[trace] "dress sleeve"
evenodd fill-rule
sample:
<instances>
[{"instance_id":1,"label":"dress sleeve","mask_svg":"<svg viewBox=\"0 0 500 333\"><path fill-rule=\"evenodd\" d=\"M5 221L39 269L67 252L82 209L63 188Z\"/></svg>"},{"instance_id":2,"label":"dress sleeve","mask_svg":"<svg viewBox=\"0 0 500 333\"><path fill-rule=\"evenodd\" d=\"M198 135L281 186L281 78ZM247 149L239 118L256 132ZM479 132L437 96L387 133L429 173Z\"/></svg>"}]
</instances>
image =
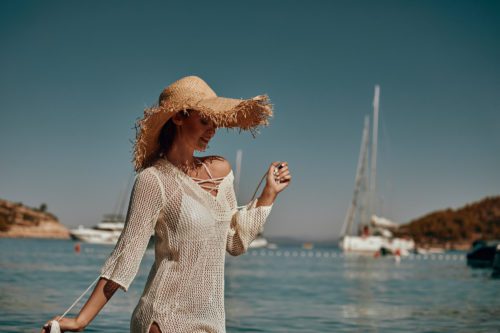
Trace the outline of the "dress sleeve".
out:
<instances>
[{"instance_id":1,"label":"dress sleeve","mask_svg":"<svg viewBox=\"0 0 500 333\"><path fill-rule=\"evenodd\" d=\"M157 219L162 206L163 196L162 188L157 175L147 168L136 176L129 203L127 215L124 227L115 247L101 269L101 277L114 281L126 292L136 275L150 238L154 234L154 230Z\"/></svg>"},{"instance_id":2,"label":"dress sleeve","mask_svg":"<svg viewBox=\"0 0 500 333\"><path fill-rule=\"evenodd\" d=\"M232 211L232 217L227 237L226 248L227 252L234 256L240 255L246 252L250 244L258 235L262 230L267 218L271 211L273 205L256 207L257 199L252 200L251 202L239 209L237 208L236 198L233 185L231 187L228 196L229 201Z\"/></svg>"}]
</instances>

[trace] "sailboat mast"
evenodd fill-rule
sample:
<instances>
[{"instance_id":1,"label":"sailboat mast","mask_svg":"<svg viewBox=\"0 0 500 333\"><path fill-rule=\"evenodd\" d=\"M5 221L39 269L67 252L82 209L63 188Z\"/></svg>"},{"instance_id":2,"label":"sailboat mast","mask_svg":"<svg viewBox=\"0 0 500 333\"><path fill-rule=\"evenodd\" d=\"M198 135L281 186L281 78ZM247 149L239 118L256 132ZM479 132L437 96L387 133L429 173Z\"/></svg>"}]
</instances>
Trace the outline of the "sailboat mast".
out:
<instances>
[{"instance_id":1,"label":"sailboat mast","mask_svg":"<svg viewBox=\"0 0 500 333\"><path fill-rule=\"evenodd\" d=\"M363 171L361 180L360 185L360 191L359 216L359 232L364 226L368 226L370 223L370 196L371 198L370 191L369 177L371 171L369 167L370 155L370 133L368 128L368 133L366 141L366 146L365 153L363 161ZM370 116L365 116L368 118Z\"/></svg>"},{"instance_id":2,"label":"sailboat mast","mask_svg":"<svg viewBox=\"0 0 500 333\"><path fill-rule=\"evenodd\" d=\"M369 191L370 195L369 203L369 213L370 219L372 214L375 214L376 206L376 175L377 157L378 135L378 127L379 109L380 85L375 85L374 97L373 102L373 125L372 138L371 161L371 170Z\"/></svg>"},{"instance_id":3,"label":"sailboat mast","mask_svg":"<svg viewBox=\"0 0 500 333\"><path fill-rule=\"evenodd\" d=\"M355 181L355 187L351 204L346 215L341 232L341 238L352 232L352 228L355 214L359 198L359 194L361 189L362 181L364 176L366 163L366 155L368 147L369 135L369 117L365 115L360 151L359 155Z\"/></svg>"}]
</instances>

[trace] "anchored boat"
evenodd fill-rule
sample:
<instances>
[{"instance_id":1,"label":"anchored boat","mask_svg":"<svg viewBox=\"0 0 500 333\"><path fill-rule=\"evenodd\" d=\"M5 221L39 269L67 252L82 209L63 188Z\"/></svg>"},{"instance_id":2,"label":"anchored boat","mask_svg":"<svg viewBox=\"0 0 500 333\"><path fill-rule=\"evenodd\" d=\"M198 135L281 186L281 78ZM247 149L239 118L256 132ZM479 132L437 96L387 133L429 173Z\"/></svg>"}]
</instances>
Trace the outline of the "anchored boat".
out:
<instances>
[{"instance_id":1,"label":"anchored boat","mask_svg":"<svg viewBox=\"0 0 500 333\"><path fill-rule=\"evenodd\" d=\"M92 227L88 227L80 225L78 228L70 230L70 235L72 239L88 243L103 244L116 244L125 224L125 215L126 205L129 193L134 177L132 173L123 189L118 197L112 214L105 214L101 222Z\"/></svg>"},{"instance_id":2,"label":"anchored boat","mask_svg":"<svg viewBox=\"0 0 500 333\"><path fill-rule=\"evenodd\" d=\"M124 227L124 220L123 215L108 214L104 216L103 220L95 226L90 228L83 226L79 226L78 228L70 230L70 235L73 239L78 240L83 242L99 244L116 244L121 233Z\"/></svg>"}]
</instances>

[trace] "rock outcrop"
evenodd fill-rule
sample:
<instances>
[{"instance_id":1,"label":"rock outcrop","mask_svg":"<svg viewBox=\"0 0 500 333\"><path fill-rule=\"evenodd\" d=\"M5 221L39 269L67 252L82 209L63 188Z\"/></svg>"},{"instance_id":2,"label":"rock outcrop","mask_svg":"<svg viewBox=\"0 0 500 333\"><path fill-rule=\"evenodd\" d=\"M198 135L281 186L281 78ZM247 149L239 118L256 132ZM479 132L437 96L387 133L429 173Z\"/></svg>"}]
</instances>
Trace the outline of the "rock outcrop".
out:
<instances>
[{"instance_id":1,"label":"rock outcrop","mask_svg":"<svg viewBox=\"0 0 500 333\"><path fill-rule=\"evenodd\" d=\"M69 239L69 230L59 222L56 216L46 211L46 205L42 204L38 209L25 206L20 203L16 203L0 199L0 237L25 238L48 238Z\"/></svg>"}]
</instances>

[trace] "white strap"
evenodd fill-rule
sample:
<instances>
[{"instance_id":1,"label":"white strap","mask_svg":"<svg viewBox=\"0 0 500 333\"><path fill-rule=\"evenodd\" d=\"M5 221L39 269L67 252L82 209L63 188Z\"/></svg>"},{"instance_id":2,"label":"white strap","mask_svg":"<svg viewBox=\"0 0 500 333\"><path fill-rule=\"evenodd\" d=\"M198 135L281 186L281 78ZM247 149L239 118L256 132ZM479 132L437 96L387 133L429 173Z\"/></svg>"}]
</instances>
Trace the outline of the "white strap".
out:
<instances>
[{"instance_id":1,"label":"white strap","mask_svg":"<svg viewBox=\"0 0 500 333\"><path fill-rule=\"evenodd\" d=\"M202 162L201 163L205 169L207 173L208 174L210 179L214 179L213 178L209 170L208 166L206 166L206 164Z\"/></svg>"},{"instance_id":2,"label":"white strap","mask_svg":"<svg viewBox=\"0 0 500 333\"><path fill-rule=\"evenodd\" d=\"M101 277L101 273L89 286L74 302L61 316L59 319L60 320L66 316L66 315L80 300L99 280ZM129 243L125 245L121 252L110 262L110 266L112 266L116 261L125 251L138 237L143 236L139 234L132 238L132 239ZM151 220L151 224L153 221L158 219L158 215L161 210L160 209Z\"/></svg>"}]
</instances>

